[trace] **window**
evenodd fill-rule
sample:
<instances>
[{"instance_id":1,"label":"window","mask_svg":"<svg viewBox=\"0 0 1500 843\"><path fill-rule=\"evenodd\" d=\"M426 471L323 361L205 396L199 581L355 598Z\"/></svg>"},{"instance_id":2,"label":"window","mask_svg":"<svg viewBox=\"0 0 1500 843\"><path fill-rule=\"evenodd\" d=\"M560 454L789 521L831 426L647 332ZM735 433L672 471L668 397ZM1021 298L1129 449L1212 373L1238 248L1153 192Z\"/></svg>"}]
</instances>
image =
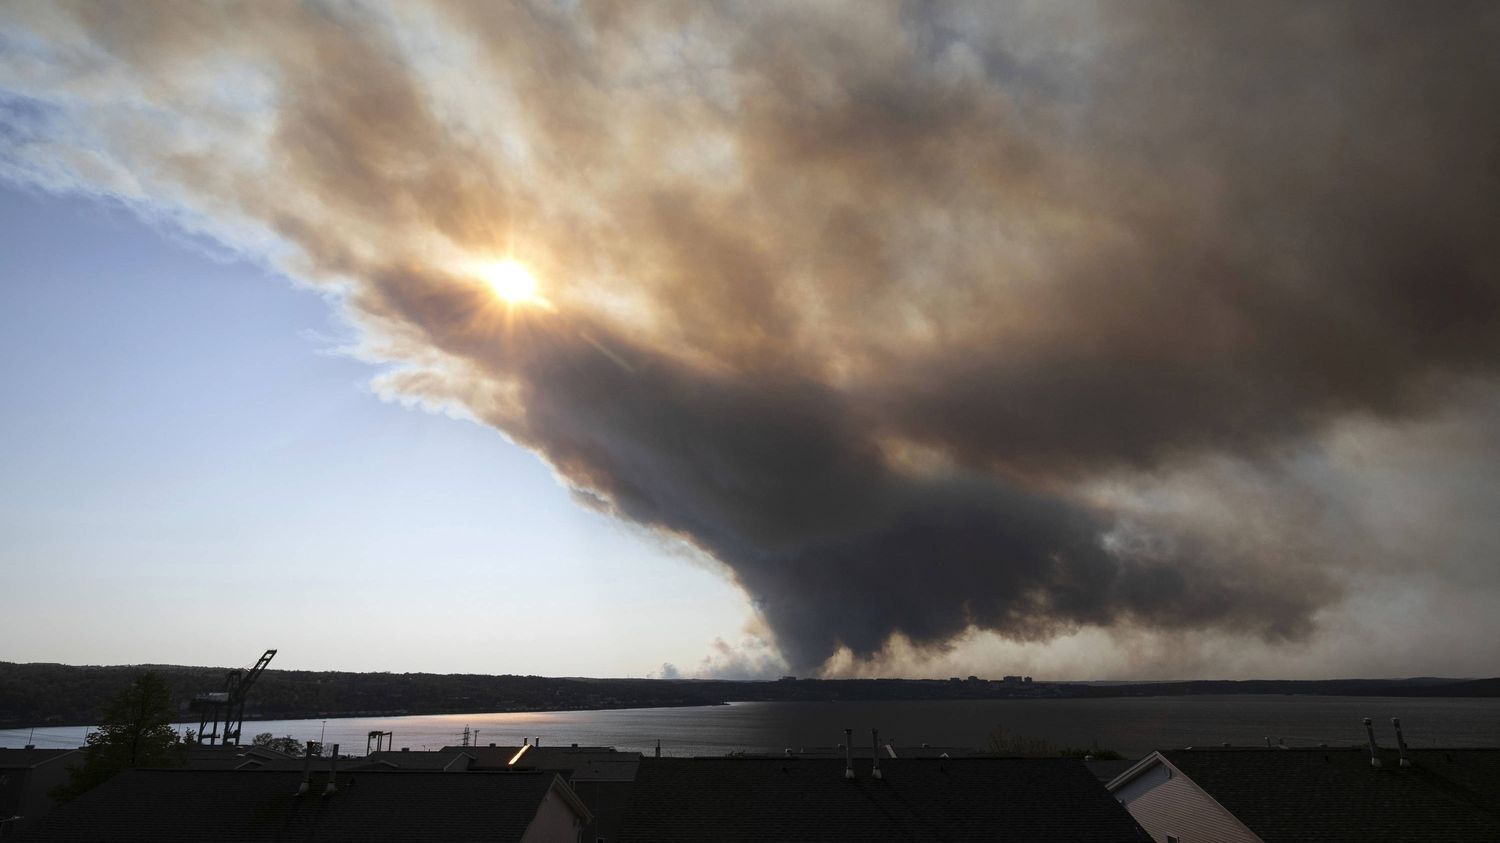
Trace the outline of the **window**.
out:
<instances>
[{"instance_id":1,"label":"window","mask_svg":"<svg viewBox=\"0 0 1500 843\"><path fill-rule=\"evenodd\" d=\"M1167 835L1166 839L1167 843L1182 843L1179 837L1171 835Z\"/></svg>"}]
</instances>

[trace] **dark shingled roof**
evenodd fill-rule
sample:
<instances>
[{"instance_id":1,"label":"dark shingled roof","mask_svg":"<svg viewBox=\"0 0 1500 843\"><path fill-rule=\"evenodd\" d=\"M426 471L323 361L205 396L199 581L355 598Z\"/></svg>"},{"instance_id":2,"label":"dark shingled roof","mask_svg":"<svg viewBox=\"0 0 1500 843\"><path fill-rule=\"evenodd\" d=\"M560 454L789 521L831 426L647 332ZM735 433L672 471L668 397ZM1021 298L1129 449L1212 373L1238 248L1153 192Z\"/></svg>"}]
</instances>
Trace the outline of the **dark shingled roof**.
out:
<instances>
[{"instance_id":1,"label":"dark shingled roof","mask_svg":"<svg viewBox=\"0 0 1500 843\"><path fill-rule=\"evenodd\" d=\"M445 750L439 751L388 751L374 752L362 758L351 759L348 769L384 767L393 767L405 770L444 770L450 767L456 771L468 770L474 755L466 750Z\"/></svg>"},{"instance_id":2,"label":"dark shingled roof","mask_svg":"<svg viewBox=\"0 0 1500 843\"><path fill-rule=\"evenodd\" d=\"M568 770L583 766L592 760L620 760L639 758L639 753L620 753L611 747L529 746L514 769ZM520 746L501 746L457 747L447 746L442 751L464 751L476 759L471 769L507 769L510 761L521 750Z\"/></svg>"},{"instance_id":3,"label":"dark shingled roof","mask_svg":"<svg viewBox=\"0 0 1500 843\"><path fill-rule=\"evenodd\" d=\"M556 777L547 773L364 772L338 775L339 791L324 797L327 774L315 774L308 796L296 796L301 773L271 771L183 770L128 770L48 815L28 840L51 841L334 841L519 841Z\"/></svg>"},{"instance_id":4,"label":"dark shingled roof","mask_svg":"<svg viewBox=\"0 0 1500 843\"><path fill-rule=\"evenodd\" d=\"M1123 760L1085 760L1084 763L1093 775L1103 783L1107 783L1130 769L1138 763L1140 759L1125 759Z\"/></svg>"},{"instance_id":5,"label":"dark shingled roof","mask_svg":"<svg viewBox=\"0 0 1500 843\"><path fill-rule=\"evenodd\" d=\"M1079 760L1065 759L882 759L883 781L870 778L870 762L856 762L857 779L844 780L842 759L642 759L621 830L621 841L776 841L901 840L916 841L1011 840L1096 842L1151 840Z\"/></svg>"},{"instance_id":6,"label":"dark shingled roof","mask_svg":"<svg viewBox=\"0 0 1500 843\"><path fill-rule=\"evenodd\" d=\"M32 748L28 749L6 748L0 748L0 769L23 769L30 768L62 758L79 750L72 748L59 749L53 748Z\"/></svg>"},{"instance_id":7,"label":"dark shingled roof","mask_svg":"<svg viewBox=\"0 0 1500 843\"><path fill-rule=\"evenodd\" d=\"M1311 840L1377 843L1408 841L1500 840L1500 749L1417 750L1408 753L1415 766L1402 769L1395 751L1381 750L1382 767L1370 767L1368 750L1340 749L1294 749L1290 750L1167 750L1162 755L1266 842Z\"/></svg>"}]
</instances>

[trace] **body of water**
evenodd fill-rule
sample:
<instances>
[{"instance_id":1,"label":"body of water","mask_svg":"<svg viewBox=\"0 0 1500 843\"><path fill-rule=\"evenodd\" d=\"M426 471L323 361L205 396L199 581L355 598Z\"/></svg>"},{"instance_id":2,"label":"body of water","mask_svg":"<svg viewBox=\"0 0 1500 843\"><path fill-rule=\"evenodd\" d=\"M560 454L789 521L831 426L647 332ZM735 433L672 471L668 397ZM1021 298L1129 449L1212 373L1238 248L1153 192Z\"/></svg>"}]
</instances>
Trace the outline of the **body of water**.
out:
<instances>
[{"instance_id":1,"label":"body of water","mask_svg":"<svg viewBox=\"0 0 1500 843\"><path fill-rule=\"evenodd\" d=\"M665 755L722 755L735 751L772 751L839 744L846 726L867 738L873 726L898 745L984 746L989 734L998 727L1011 735L1045 739L1055 746L1111 748L1135 758L1158 748L1220 745L1263 745L1266 735L1293 746L1362 744L1365 740L1361 717L1374 718L1380 743L1394 744L1389 718L1400 716L1408 743L1413 746L1500 746L1500 699L1238 695L1045 700L818 702L747 702L708 707L376 717L245 722L244 738L263 732L341 744L341 752L362 755L369 730L393 731L395 746L419 750L457 744L465 726L478 731L477 744L517 745L525 738L541 737L544 746L574 743L650 753L659 739ZM82 727L0 730L0 746L16 747L31 741L41 747L77 746L88 730Z\"/></svg>"}]
</instances>

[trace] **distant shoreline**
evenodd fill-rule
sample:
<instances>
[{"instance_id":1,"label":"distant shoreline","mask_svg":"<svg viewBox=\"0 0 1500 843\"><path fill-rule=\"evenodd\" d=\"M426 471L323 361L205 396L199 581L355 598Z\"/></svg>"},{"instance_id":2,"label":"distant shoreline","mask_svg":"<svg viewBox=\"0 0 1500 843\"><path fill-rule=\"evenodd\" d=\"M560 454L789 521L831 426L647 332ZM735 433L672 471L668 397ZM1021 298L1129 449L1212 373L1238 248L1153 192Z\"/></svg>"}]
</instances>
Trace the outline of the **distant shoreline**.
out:
<instances>
[{"instance_id":1,"label":"distant shoreline","mask_svg":"<svg viewBox=\"0 0 1500 843\"><path fill-rule=\"evenodd\" d=\"M515 714L539 714L564 712L637 710L661 708L700 708L730 705L736 701L641 706L629 705L583 708L525 709L498 710L384 711L326 712L278 715L270 716L245 714L246 734L250 723L301 720L387 719L392 718L458 715ZM90 728L99 726L97 719L86 722L40 722L12 725L5 721L0 721L0 731L15 731L28 729L77 728ZM184 725L195 726L198 718L179 715L180 719L174 722L174 726Z\"/></svg>"},{"instance_id":2,"label":"distant shoreline","mask_svg":"<svg viewBox=\"0 0 1500 843\"><path fill-rule=\"evenodd\" d=\"M805 679L759 680L603 679L500 675L359 673L328 671L290 671L268 669L248 695L246 721L608 710L713 706L735 701L881 701L1104 698L1250 694L1275 695L1433 697L1500 697L1500 678L1465 680L1430 677L1394 680L1204 680L1103 684L967 678L933 679ZM153 669L167 681L181 704L180 720L196 719L185 707L195 693L222 688L225 669L166 665L87 667L53 664L0 662L0 729L90 726L98 722L100 706L138 673Z\"/></svg>"}]
</instances>

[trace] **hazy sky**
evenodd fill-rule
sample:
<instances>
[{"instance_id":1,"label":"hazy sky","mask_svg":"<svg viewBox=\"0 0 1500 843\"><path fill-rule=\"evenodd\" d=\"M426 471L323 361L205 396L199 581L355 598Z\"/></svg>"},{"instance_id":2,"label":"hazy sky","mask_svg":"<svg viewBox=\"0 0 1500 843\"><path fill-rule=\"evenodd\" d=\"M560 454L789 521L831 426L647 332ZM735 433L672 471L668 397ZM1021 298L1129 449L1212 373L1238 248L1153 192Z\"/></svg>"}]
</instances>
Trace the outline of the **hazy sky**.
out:
<instances>
[{"instance_id":1,"label":"hazy sky","mask_svg":"<svg viewBox=\"0 0 1500 843\"><path fill-rule=\"evenodd\" d=\"M662 662L697 663L716 635L738 640L751 609L722 577L662 552L657 543L574 503L544 464L486 427L381 401L369 392L370 367L336 352L351 332L318 296L244 262L228 261L180 236L148 227L118 207L9 189L0 194L4 255L0 268L0 370L8 387L0 396L0 556L6 593L0 659L103 663L238 663L273 645L285 667L624 675L659 670Z\"/></svg>"},{"instance_id":2,"label":"hazy sky","mask_svg":"<svg viewBox=\"0 0 1500 843\"><path fill-rule=\"evenodd\" d=\"M1 659L236 664L277 645L278 666L611 675L1030 673L1046 677L1500 674L1500 577L1500 112L1500 11L1492 4L906 4L860 3L13 3L0 5L0 361L6 381L0 430Z\"/></svg>"}]
</instances>

